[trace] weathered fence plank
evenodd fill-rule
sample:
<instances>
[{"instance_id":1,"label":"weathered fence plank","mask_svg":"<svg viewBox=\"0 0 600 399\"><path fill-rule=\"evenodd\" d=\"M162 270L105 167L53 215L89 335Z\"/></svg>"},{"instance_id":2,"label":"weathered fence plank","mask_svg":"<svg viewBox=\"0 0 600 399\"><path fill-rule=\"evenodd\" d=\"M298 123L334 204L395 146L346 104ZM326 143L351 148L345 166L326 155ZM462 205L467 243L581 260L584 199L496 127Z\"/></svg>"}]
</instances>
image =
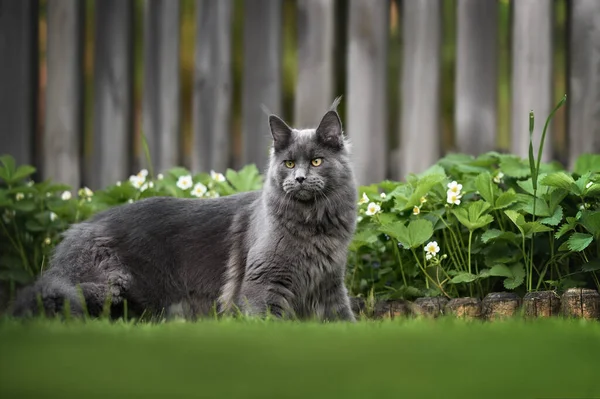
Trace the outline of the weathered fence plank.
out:
<instances>
[{"instance_id":1,"label":"weathered fence plank","mask_svg":"<svg viewBox=\"0 0 600 399\"><path fill-rule=\"evenodd\" d=\"M457 49L455 94L456 98L455 109L456 145L458 151L473 154L477 154L494 149L497 129L497 114L498 28L498 0L457 0Z\"/></svg>"},{"instance_id":2,"label":"weathered fence plank","mask_svg":"<svg viewBox=\"0 0 600 399\"><path fill-rule=\"evenodd\" d=\"M512 152L523 157L527 157L529 145L529 113L531 109L535 112L536 120L534 135L534 146L536 157L545 119L551 111L553 98L552 81L552 66L553 62L552 45L553 0L520 0L512 3L513 11L512 34L512 60L511 143ZM552 139L550 126L544 145L543 160L548 161L552 154Z\"/></svg>"},{"instance_id":3,"label":"weathered fence plank","mask_svg":"<svg viewBox=\"0 0 600 399\"><path fill-rule=\"evenodd\" d=\"M233 2L229 0L196 0L196 34L194 80L193 91L193 114L194 146L192 164L193 170L206 172L212 169L222 171L230 166L230 130L232 95L232 66L231 47L232 39L231 30ZM263 122L261 133L265 131L264 117Z\"/></svg>"},{"instance_id":4,"label":"weathered fence plank","mask_svg":"<svg viewBox=\"0 0 600 399\"><path fill-rule=\"evenodd\" d=\"M297 4L298 44L298 77L296 86L295 107L295 114L294 119L297 126L309 127L318 124L320 118L327 110L333 99L333 77L334 11L334 0L299 0Z\"/></svg>"},{"instance_id":5,"label":"weathered fence plank","mask_svg":"<svg viewBox=\"0 0 600 399\"><path fill-rule=\"evenodd\" d=\"M83 41L84 3L79 0L49 0L47 4L47 75L45 125L43 137L43 162L42 177L70 185L75 191L81 186L81 149L83 121Z\"/></svg>"},{"instance_id":6,"label":"weathered fence plank","mask_svg":"<svg viewBox=\"0 0 600 399\"><path fill-rule=\"evenodd\" d=\"M133 17L131 0L103 0L95 2L95 43L94 66L94 147L92 166L88 174L89 185L94 188L100 188L126 178L130 172L132 145L132 68L133 62L132 39Z\"/></svg>"},{"instance_id":7,"label":"weathered fence plank","mask_svg":"<svg viewBox=\"0 0 600 399\"><path fill-rule=\"evenodd\" d=\"M569 59L570 67L568 107L569 157L569 166L573 167L578 156L583 153L600 153L600 1L594 0L579 0L571 2L572 9L570 27Z\"/></svg>"},{"instance_id":8,"label":"weathered fence plank","mask_svg":"<svg viewBox=\"0 0 600 399\"><path fill-rule=\"evenodd\" d=\"M143 130L148 142L151 161L156 173L175 166L179 164L180 122L180 65L179 61L180 39L180 0L146 0L144 7L144 75L143 100ZM140 164L148 166L142 151Z\"/></svg>"},{"instance_id":9,"label":"weathered fence plank","mask_svg":"<svg viewBox=\"0 0 600 399\"><path fill-rule=\"evenodd\" d=\"M440 155L441 142L440 137L441 57L442 4L440 0L412 0L403 3L402 19L403 23L403 63L401 83L401 126L400 133L401 153L400 178L409 173L420 173L437 161Z\"/></svg>"},{"instance_id":10,"label":"weathered fence plank","mask_svg":"<svg viewBox=\"0 0 600 399\"><path fill-rule=\"evenodd\" d=\"M33 149L37 115L38 51L37 45L38 39L38 0L0 0L0 154L9 154L15 157L18 163L32 163L34 159Z\"/></svg>"},{"instance_id":11,"label":"weathered fence plank","mask_svg":"<svg viewBox=\"0 0 600 399\"><path fill-rule=\"evenodd\" d=\"M282 44L281 40L282 28L282 0L254 0L244 2L244 71L242 112L243 116L242 126L244 153L244 163L255 163L260 169L266 165L268 150L271 140L266 116L261 109L261 105L266 106L272 113L280 114L281 108L281 78Z\"/></svg>"},{"instance_id":12,"label":"weathered fence plank","mask_svg":"<svg viewBox=\"0 0 600 399\"><path fill-rule=\"evenodd\" d=\"M388 19L389 3L385 1L359 0L351 0L349 4L347 83L346 131L352 141L357 182L361 184L375 183L386 177L388 148L386 127L387 109L386 65L387 61Z\"/></svg>"}]
</instances>

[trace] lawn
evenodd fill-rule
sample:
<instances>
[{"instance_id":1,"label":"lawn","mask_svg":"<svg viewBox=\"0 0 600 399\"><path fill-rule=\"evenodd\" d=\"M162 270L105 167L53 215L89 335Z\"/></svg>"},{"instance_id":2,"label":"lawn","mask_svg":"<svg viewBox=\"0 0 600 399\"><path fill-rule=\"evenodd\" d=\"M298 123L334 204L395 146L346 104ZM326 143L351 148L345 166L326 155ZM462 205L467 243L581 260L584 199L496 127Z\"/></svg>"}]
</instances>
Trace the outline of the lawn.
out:
<instances>
[{"instance_id":1,"label":"lawn","mask_svg":"<svg viewBox=\"0 0 600 399\"><path fill-rule=\"evenodd\" d=\"M186 397L261 398L511 398L600 398L600 327L599 323L567 320L510 321L489 323L446 320L410 320L358 323L354 325L252 321L206 321L195 323L136 324L130 323L36 321L24 324L8 320L0 321L0 397L5 398L109 398L182 398Z\"/></svg>"}]
</instances>

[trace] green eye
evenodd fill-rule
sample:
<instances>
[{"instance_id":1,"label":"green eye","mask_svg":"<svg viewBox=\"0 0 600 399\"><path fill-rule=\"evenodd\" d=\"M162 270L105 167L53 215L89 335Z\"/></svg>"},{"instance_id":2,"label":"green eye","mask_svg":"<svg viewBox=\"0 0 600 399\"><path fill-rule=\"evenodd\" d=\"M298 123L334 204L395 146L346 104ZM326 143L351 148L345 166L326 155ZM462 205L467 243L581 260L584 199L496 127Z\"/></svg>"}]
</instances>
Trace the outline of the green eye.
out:
<instances>
[{"instance_id":1,"label":"green eye","mask_svg":"<svg viewBox=\"0 0 600 399\"><path fill-rule=\"evenodd\" d=\"M322 158L316 158L311 161L312 166L317 167L321 165L322 163Z\"/></svg>"},{"instance_id":2,"label":"green eye","mask_svg":"<svg viewBox=\"0 0 600 399\"><path fill-rule=\"evenodd\" d=\"M290 169L294 168L295 166L295 162L290 160L286 160L288 161L285 161L285 166Z\"/></svg>"}]
</instances>

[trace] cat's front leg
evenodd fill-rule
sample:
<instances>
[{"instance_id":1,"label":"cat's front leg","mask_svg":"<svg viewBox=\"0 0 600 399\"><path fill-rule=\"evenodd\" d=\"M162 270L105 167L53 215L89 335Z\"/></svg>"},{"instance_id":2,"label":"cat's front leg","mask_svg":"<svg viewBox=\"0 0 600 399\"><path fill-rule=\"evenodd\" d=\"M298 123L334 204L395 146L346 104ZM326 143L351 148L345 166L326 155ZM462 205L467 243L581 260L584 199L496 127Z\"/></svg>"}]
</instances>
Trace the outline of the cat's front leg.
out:
<instances>
[{"instance_id":1,"label":"cat's front leg","mask_svg":"<svg viewBox=\"0 0 600 399\"><path fill-rule=\"evenodd\" d=\"M334 290L330 291L329 295L323 299L325 309L324 316L325 320L339 320L343 321L356 322L356 318L352 310L347 290L343 282L339 282Z\"/></svg>"},{"instance_id":2,"label":"cat's front leg","mask_svg":"<svg viewBox=\"0 0 600 399\"><path fill-rule=\"evenodd\" d=\"M256 316L263 317L270 315L280 318L295 318L295 312L290 304L291 292L276 285L268 284L244 283L242 287L239 306L243 313L250 316Z\"/></svg>"}]
</instances>

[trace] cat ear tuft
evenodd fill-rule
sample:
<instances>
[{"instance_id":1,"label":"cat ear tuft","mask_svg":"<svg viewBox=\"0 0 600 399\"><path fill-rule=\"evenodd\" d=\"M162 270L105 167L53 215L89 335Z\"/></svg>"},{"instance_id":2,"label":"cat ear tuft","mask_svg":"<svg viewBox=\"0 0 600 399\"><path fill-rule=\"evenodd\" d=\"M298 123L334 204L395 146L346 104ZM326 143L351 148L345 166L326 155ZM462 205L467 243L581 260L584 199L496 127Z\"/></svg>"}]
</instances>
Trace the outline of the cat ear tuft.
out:
<instances>
[{"instance_id":1,"label":"cat ear tuft","mask_svg":"<svg viewBox=\"0 0 600 399\"><path fill-rule=\"evenodd\" d=\"M274 143L273 144L275 151L279 151L284 149L291 143L292 130L283 120L278 117L274 115L269 115L269 122L270 128Z\"/></svg>"},{"instance_id":2,"label":"cat ear tuft","mask_svg":"<svg viewBox=\"0 0 600 399\"><path fill-rule=\"evenodd\" d=\"M320 143L333 149L338 150L343 147L343 133L341 121L336 111L332 110L325 114L316 130L316 134L317 138Z\"/></svg>"}]
</instances>

